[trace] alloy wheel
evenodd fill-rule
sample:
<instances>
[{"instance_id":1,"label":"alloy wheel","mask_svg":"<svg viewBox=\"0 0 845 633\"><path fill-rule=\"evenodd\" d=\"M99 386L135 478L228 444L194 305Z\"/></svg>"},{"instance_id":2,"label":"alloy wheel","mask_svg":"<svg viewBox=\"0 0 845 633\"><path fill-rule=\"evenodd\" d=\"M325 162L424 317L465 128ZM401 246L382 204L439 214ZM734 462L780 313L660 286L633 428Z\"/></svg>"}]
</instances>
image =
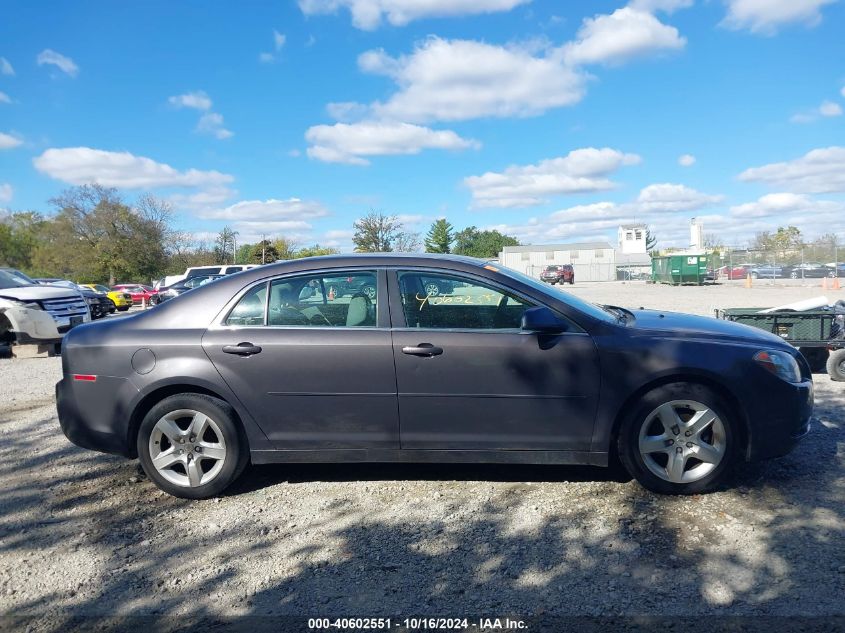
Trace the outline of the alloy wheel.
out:
<instances>
[{"instance_id":1,"label":"alloy wheel","mask_svg":"<svg viewBox=\"0 0 845 633\"><path fill-rule=\"evenodd\" d=\"M153 466L159 474L174 485L193 488L210 483L220 473L227 458L227 449L222 430L216 422L204 413L191 409L179 409L167 413L159 419L153 428L149 441L149 455Z\"/></svg>"},{"instance_id":2,"label":"alloy wheel","mask_svg":"<svg viewBox=\"0 0 845 633\"><path fill-rule=\"evenodd\" d=\"M702 479L714 471L725 457L727 447L725 426L714 411L705 404L689 400L677 400L663 403L646 417L639 431L638 446L640 455L647 469L659 478L672 483L691 483Z\"/></svg>"}]
</instances>

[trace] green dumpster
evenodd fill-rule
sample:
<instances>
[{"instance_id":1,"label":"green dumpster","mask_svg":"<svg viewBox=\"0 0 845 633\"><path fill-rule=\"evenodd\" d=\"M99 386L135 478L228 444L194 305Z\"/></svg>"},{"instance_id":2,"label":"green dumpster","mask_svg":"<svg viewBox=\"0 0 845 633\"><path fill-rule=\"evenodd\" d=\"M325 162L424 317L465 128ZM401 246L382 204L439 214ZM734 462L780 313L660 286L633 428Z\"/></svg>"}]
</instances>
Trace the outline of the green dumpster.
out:
<instances>
[{"instance_id":1,"label":"green dumpster","mask_svg":"<svg viewBox=\"0 0 845 633\"><path fill-rule=\"evenodd\" d=\"M703 254L678 254L674 255L652 257L652 281L656 283L663 283L675 285L686 284L703 285L708 279L708 265L710 256Z\"/></svg>"}]
</instances>

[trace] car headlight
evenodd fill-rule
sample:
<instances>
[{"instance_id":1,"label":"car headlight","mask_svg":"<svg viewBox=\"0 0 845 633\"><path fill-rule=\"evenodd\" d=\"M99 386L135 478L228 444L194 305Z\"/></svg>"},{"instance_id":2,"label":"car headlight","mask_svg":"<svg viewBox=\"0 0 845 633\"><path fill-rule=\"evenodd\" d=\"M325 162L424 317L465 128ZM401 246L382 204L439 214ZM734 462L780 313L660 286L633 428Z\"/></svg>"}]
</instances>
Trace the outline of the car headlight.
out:
<instances>
[{"instance_id":1,"label":"car headlight","mask_svg":"<svg viewBox=\"0 0 845 633\"><path fill-rule=\"evenodd\" d=\"M15 299L6 299L14 305L20 307L26 308L34 310L41 310L43 309L39 303L35 302L23 301Z\"/></svg>"},{"instance_id":2,"label":"car headlight","mask_svg":"<svg viewBox=\"0 0 845 633\"><path fill-rule=\"evenodd\" d=\"M90 298L86 298L86 303L87 301L88 305L94 305L98 303L99 302L98 299L89 297Z\"/></svg>"},{"instance_id":3,"label":"car headlight","mask_svg":"<svg viewBox=\"0 0 845 633\"><path fill-rule=\"evenodd\" d=\"M771 350L763 350L756 353L753 358L758 364L771 373L788 382L793 383L798 383L802 381L800 368L797 362L793 356L787 352Z\"/></svg>"}]
</instances>

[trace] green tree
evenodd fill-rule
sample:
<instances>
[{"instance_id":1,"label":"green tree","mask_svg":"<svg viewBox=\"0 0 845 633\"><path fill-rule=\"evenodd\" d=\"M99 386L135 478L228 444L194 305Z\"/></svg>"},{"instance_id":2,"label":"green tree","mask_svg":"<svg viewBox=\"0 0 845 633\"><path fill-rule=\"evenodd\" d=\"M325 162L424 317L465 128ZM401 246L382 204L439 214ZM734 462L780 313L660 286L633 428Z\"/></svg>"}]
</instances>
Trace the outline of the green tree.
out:
<instances>
[{"instance_id":1,"label":"green tree","mask_svg":"<svg viewBox=\"0 0 845 633\"><path fill-rule=\"evenodd\" d=\"M253 245L251 254L248 263L254 263L258 264L271 263L281 258L276 248L273 243L265 239Z\"/></svg>"},{"instance_id":2,"label":"green tree","mask_svg":"<svg viewBox=\"0 0 845 633\"><path fill-rule=\"evenodd\" d=\"M298 246L295 241L289 238L281 237L273 240L273 245L278 255L278 259L293 259L297 257Z\"/></svg>"},{"instance_id":3,"label":"green tree","mask_svg":"<svg viewBox=\"0 0 845 633\"><path fill-rule=\"evenodd\" d=\"M420 252L422 249L422 244L419 233L401 231L395 235L393 243L393 250L396 252L403 252L407 253Z\"/></svg>"},{"instance_id":4,"label":"green tree","mask_svg":"<svg viewBox=\"0 0 845 633\"><path fill-rule=\"evenodd\" d=\"M789 260L797 260L797 254L803 246L803 241L800 230L794 226L778 227L777 232L773 234L769 231L765 231L757 234L753 243L753 249L763 251L773 255L780 261Z\"/></svg>"},{"instance_id":5,"label":"green tree","mask_svg":"<svg viewBox=\"0 0 845 633\"><path fill-rule=\"evenodd\" d=\"M35 248L40 240L46 224L42 215L32 211L12 213L10 214L0 217L0 264L32 272L32 258Z\"/></svg>"},{"instance_id":6,"label":"green tree","mask_svg":"<svg viewBox=\"0 0 845 633\"><path fill-rule=\"evenodd\" d=\"M654 250L656 246L658 241L656 235L652 231L650 226L647 226L645 231L646 249L647 252L650 252Z\"/></svg>"},{"instance_id":7,"label":"green tree","mask_svg":"<svg viewBox=\"0 0 845 633\"><path fill-rule=\"evenodd\" d=\"M503 234L496 230L480 230L474 226L470 226L455 234L455 245L452 249L452 253L481 258L493 258L498 256L505 246L518 246L519 242L515 237Z\"/></svg>"},{"instance_id":8,"label":"green tree","mask_svg":"<svg viewBox=\"0 0 845 633\"><path fill-rule=\"evenodd\" d=\"M455 238L453 227L445 218L441 218L432 223L425 240L425 246L426 252L433 253L449 253L451 250L451 245Z\"/></svg>"},{"instance_id":9,"label":"green tree","mask_svg":"<svg viewBox=\"0 0 845 633\"><path fill-rule=\"evenodd\" d=\"M214 249L216 257L216 263L224 264L233 263L235 251L235 245L238 232L228 226L224 226L218 234L215 241L215 245Z\"/></svg>"},{"instance_id":10,"label":"green tree","mask_svg":"<svg viewBox=\"0 0 845 633\"><path fill-rule=\"evenodd\" d=\"M295 258L300 258L316 256L334 255L340 253L337 249L329 247L322 247L318 244L314 244L313 246L304 247L295 252Z\"/></svg>"},{"instance_id":11,"label":"green tree","mask_svg":"<svg viewBox=\"0 0 845 633\"><path fill-rule=\"evenodd\" d=\"M357 220L353 226L354 230L353 241L356 252L392 252L393 244L397 237L402 231L402 224L395 215L386 215L381 212L371 211L365 216Z\"/></svg>"},{"instance_id":12,"label":"green tree","mask_svg":"<svg viewBox=\"0 0 845 633\"><path fill-rule=\"evenodd\" d=\"M166 248L170 235L171 208L168 204L148 196L142 197L134 207L127 205L115 190L97 185L86 185L67 190L50 202L57 208L57 213L44 227L44 233L33 253L33 268L44 274L59 275L78 280L107 280L114 284L117 278L139 281L147 281L159 275L167 265L168 254Z\"/></svg>"}]
</instances>

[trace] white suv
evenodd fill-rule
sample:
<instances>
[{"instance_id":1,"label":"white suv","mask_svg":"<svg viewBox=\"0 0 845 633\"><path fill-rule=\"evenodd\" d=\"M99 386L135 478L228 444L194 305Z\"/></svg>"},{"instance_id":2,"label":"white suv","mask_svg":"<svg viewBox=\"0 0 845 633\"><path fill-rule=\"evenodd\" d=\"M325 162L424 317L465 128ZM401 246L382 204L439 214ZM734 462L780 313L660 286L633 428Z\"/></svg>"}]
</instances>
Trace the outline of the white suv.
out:
<instances>
[{"instance_id":1,"label":"white suv","mask_svg":"<svg viewBox=\"0 0 845 633\"><path fill-rule=\"evenodd\" d=\"M22 273L14 269L0 267L0 342L37 343L56 343L72 326L91 321L90 313L87 303L79 292L65 287L39 285Z\"/></svg>"}]
</instances>

